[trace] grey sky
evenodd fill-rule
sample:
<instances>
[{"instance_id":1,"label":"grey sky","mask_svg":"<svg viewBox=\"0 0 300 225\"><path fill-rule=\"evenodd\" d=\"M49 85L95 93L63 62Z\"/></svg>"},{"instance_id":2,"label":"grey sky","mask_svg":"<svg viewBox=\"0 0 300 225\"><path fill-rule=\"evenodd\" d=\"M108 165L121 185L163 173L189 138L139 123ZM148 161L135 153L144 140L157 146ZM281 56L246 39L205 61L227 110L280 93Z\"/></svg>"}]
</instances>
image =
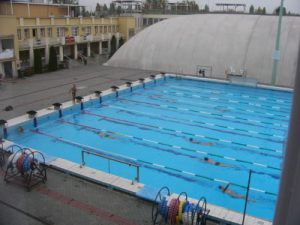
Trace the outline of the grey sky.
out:
<instances>
[{"instance_id":1,"label":"grey sky","mask_svg":"<svg viewBox=\"0 0 300 225\"><path fill-rule=\"evenodd\" d=\"M207 4L209 5L211 9L218 9L215 7L215 3L239 3L246 4L248 9L250 7L249 6L253 4L256 8L260 6L262 7L266 7L268 13L273 12L273 11L276 7L280 5L280 0L195 0L202 9L206 3ZM284 4L287 9L287 11L295 12L296 13L300 13L300 0L284 0ZM88 11L89 10L93 9L94 10L96 3L104 4L104 3L108 4L112 1L110 0L80 0L80 4L87 6ZM169 0L169 2L176 2L176 0Z\"/></svg>"}]
</instances>

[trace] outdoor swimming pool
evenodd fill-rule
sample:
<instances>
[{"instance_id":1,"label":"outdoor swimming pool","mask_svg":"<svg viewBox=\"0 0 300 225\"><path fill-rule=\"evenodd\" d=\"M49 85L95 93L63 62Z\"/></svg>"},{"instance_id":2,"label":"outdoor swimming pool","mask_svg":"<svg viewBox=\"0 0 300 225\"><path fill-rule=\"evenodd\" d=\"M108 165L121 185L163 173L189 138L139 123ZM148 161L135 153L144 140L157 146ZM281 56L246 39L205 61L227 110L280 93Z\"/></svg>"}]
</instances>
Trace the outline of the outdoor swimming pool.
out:
<instances>
[{"instance_id":1,"label":"outdoor swimming pool","mask_svg":"<svg viewBox=\"0 0 300 225\"><path fill-rule=\"evenodd\" d=\"M80 110L79 105L63 111L63 117L59 119L56 111L48 117L38 118L38 127L34 129L31 123L21 125L26 129L21 133L17 131L19 125L8 129L8 139L18 144L39 150L48 155L59 157L81 164L81 150L84 149L97 152L115 158L140 164L140 182L155 187L169 186L171 190L178 193L185 191L191 197L198 198L204 195L210 203L241 212L243 211L244 202L243 198L234 198L221 192L217 186L230 183L229 189L245 196L249 170L253 170L249 195L250 200L246 214L270 220L272 219L278 191L284 145L288 127L292 93L288 92L239 86L219 83L172 77L167 77L166 81L161 79L156 82L147 83L145 89L137 86L132 93L128 90L119 93L118 99L114 94L103 98L102 104L97 99L84 103L84 110ZM85 161L87 166L122 176L131 179L135 176L135 168L92 155L85 155Z\"/></svg>"}]
</instances>

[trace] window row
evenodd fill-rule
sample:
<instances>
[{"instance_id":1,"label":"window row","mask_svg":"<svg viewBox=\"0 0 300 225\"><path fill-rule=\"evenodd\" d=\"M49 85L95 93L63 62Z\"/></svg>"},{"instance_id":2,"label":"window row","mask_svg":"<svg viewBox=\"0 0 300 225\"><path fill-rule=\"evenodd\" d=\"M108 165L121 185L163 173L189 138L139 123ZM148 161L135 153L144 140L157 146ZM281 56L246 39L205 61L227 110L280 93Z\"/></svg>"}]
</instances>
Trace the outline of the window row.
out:
<instances>
[{"instance_id":1,"label":"window row","mask_svg":"<svg viewBox=\"0 0 300 225\"><path fill-rule=\"evenodd\" d=\"M92 26L88 26L84 27L81 28L81 33L78 26L74 26L72 27L66 27L46 28L25 28L23 32L23 39L37 38L50 37L63 37L69 35L76 36L83 35L91 35L92 33ZM94 26L94 34L96 35L100 33L114 33L118 31L118 26L116 25L102 25L100 26ZM17 29L17 34L18 40L22 40L22 33L21 29ZM56 29L56 35L54 34L53 33L53 29Z\"/></svg>"}]
</instances>

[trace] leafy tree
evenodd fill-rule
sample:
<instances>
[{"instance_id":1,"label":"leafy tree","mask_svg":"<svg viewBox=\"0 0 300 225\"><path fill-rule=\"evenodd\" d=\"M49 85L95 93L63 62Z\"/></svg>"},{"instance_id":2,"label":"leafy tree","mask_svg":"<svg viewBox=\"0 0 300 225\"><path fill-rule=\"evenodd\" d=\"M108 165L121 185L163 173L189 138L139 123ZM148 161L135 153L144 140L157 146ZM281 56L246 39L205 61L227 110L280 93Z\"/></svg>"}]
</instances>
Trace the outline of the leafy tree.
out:
<instances>
[{"instance_id":1,"label":"leafy tree","mask_svg":"<svg viewBox=\"0 0 300 225\"><path fill-rule=\"evenodd\" d=\"M34 72L37 73L42 73L42 58L41 54L40 49L35 49L34 52Z\"/></svg>"},{"instance_id":2,"label":"leafy tree","mask_svg":"<svg viewBox=\"0 0 300 225\"><path fill-rule=\"evenodd\" d=\"M123 45L125 41L124 40L122 37L119 39L119 48Z\"/></svg>"},{"instance_id":3,"label":"leafy tree","mask_svg":"<svg viewBox=\"0 0 300 225\"><path fill-rule=\"evenodd\" d=\"M206 4L204 8L204 12L209 12L209 6Z\"/></svg>"},{"instance_id":4,"label":"leafy tree","mask_svg":"<svg viewBox=\"0 0 300 225\"><path fill-rule=\"evenodd\" d=\"M122 12L122 10L121 6L118 6L117 9L117 13L119 16Z\"/></svg>"},{"instance_id":5,"label":"leafy tree","mask_svg":"<svg viewBox=\"0 0 300 225\"><path fill-rule=\"evenodd\" d=\"M111 48L110 57L115 53L117 49L116 46L116 37L113 35L111 39Z\"/></svg>"},{"instance_id":6,"label":"leafy tree","mask_svg":"<svg viewBox=\"0 0 300 225\"><path fill-rule=\"evenodd\" d=\"M86 11L85 7L82 7L81 12L81 16L85 16L86 12Z\"/></svg>"},{"instance_id":7,"label":"leafy tree","mask_svg":"<svg viewBox=\"0 0 300 225\"><path fill-rule=\"evenodd\" d=\"M249 9L249 14L254 14L254 6L252 4Z\"/></svg>"},{"instance_id":8,"label":"leafy tree","mask_svg":"<svg viewBox=\"0 0 300 225\"><path fill-rule=\"evenodd\" d=\"M57 56L56 51L54 46L51 46L50 48L49 59L49 63L48 67L49 71L53 71L57 70Z\"/></svg>"},{"instance_id":9,"label":"leafy tree","mask_svg":"<svg viewBox=\"0 0 300 225\"><path fill-rule=\"evenodd\" d=\"M104 4L102 8L100 16L103 17L107 16L109 11L108 12L108 8L106 4Z\"/></svg>"},{"instance_id":10,"label":"leafy tree","mask_svg":"<svg viewBox=\"0 0 300 225\"><path fill-rule=\"evenodd\" d=\"M263 7L262 12L262 14L266 14L266 9L267 8Z\"/></svg>"},{"instance_id":11,"label":"leafy tree","mask_svg":"<svg viewBox=\"0 0 300 225\"><path fill-rule=\"evenodd\" d=\"M101 7L99 3L97 3L96 6L95 10L96 12L100 12L101 11Z\"/></svg>"},{"instance_id":12,"label":"leafy tree","mask_svg":"<svg viewBox=\"0 0 300 225\"><path fill-rule=\"evenodd\" d=\"M95 9L95 15L96 17L100 17L101 13L101 6L98 2Z\"/></svg>"},{"instance_id":13,"label":"leafy tree","mask_svg":"<svg viewBox=\"0 0 300 225\"><path fill-rule=\"evenodd\" d=\"M109 14L114 15L116 13L115 4L114 3L110 3Z\"/></svg>"},{"instance_id":14,"label":"leafy tree","mask_svg":"<svg viewBox=\"0 0 300 225\"><path fill-rule=\"evenodd\" d=\"M104 4L103 9L103 11L108 11L108 8L106 4Z\"/></svg>"},{"instance_id":15,"label":"leafy tree","mask_svg":"<svg viewBox=\"0 0 300 225\"><path fill-rule=\"evenodd\" d=\"M275 14L279 15L280 9L280 7L278 7L274 10L274 14ZM286 15L286 9L287 8L283 7L283 15Z\"/></svg>"},{"instance_id":16,"label":"leafy tree","mask_svg":"<svg viewBox=\"0 0 300 225\"><path fill-rule=\"evenodd\" d=\"M261 7L258 7L257 11L256 9L256 14L261 14L262 12L262 11Z\"/></svg>"}]
</instances>

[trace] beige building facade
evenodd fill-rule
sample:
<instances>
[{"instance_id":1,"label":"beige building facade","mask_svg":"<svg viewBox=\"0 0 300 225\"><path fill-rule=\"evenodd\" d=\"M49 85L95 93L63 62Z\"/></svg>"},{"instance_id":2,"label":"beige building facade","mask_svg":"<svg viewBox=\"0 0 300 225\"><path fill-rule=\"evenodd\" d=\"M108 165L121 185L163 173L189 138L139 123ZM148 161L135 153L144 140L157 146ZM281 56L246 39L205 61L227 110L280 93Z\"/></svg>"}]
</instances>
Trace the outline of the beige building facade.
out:
<instances>
[{"instance_id":1,"label":"beige building facade","mask_svg":"<svg viewBox=\"0 0 300 225\"><path fill-rule=\"evenodd\" d=\"M13 15L9 15L8 3L2 3L0 12L5 11L7 15L0 15L0 74L4 77L17 77L20 69L33 67L34 63L34 50L39 49L42 56L43 65L47 65L49 61L49 49L51 46L55 47L59 61L63 61L67 59L82 60L88 57L99 55L110 55L112 44L110 43L114 40L118 49L120 41L124 42L135 34L135 18L128 16L103 18L87 17L73 17L65 15L70 9L61 10L64 7L52 6L58 10L52 15L43 17L45 8L49 8L49 5L37 4L32 5L28 4L16 4L13 8ZM25 12L20 9L25 5L30 5L30 15L36 15L28 17ZM38 6L40 10L36 9ZM4 11L3 7L6 7Z\"/></svg>"}]
</instances>

